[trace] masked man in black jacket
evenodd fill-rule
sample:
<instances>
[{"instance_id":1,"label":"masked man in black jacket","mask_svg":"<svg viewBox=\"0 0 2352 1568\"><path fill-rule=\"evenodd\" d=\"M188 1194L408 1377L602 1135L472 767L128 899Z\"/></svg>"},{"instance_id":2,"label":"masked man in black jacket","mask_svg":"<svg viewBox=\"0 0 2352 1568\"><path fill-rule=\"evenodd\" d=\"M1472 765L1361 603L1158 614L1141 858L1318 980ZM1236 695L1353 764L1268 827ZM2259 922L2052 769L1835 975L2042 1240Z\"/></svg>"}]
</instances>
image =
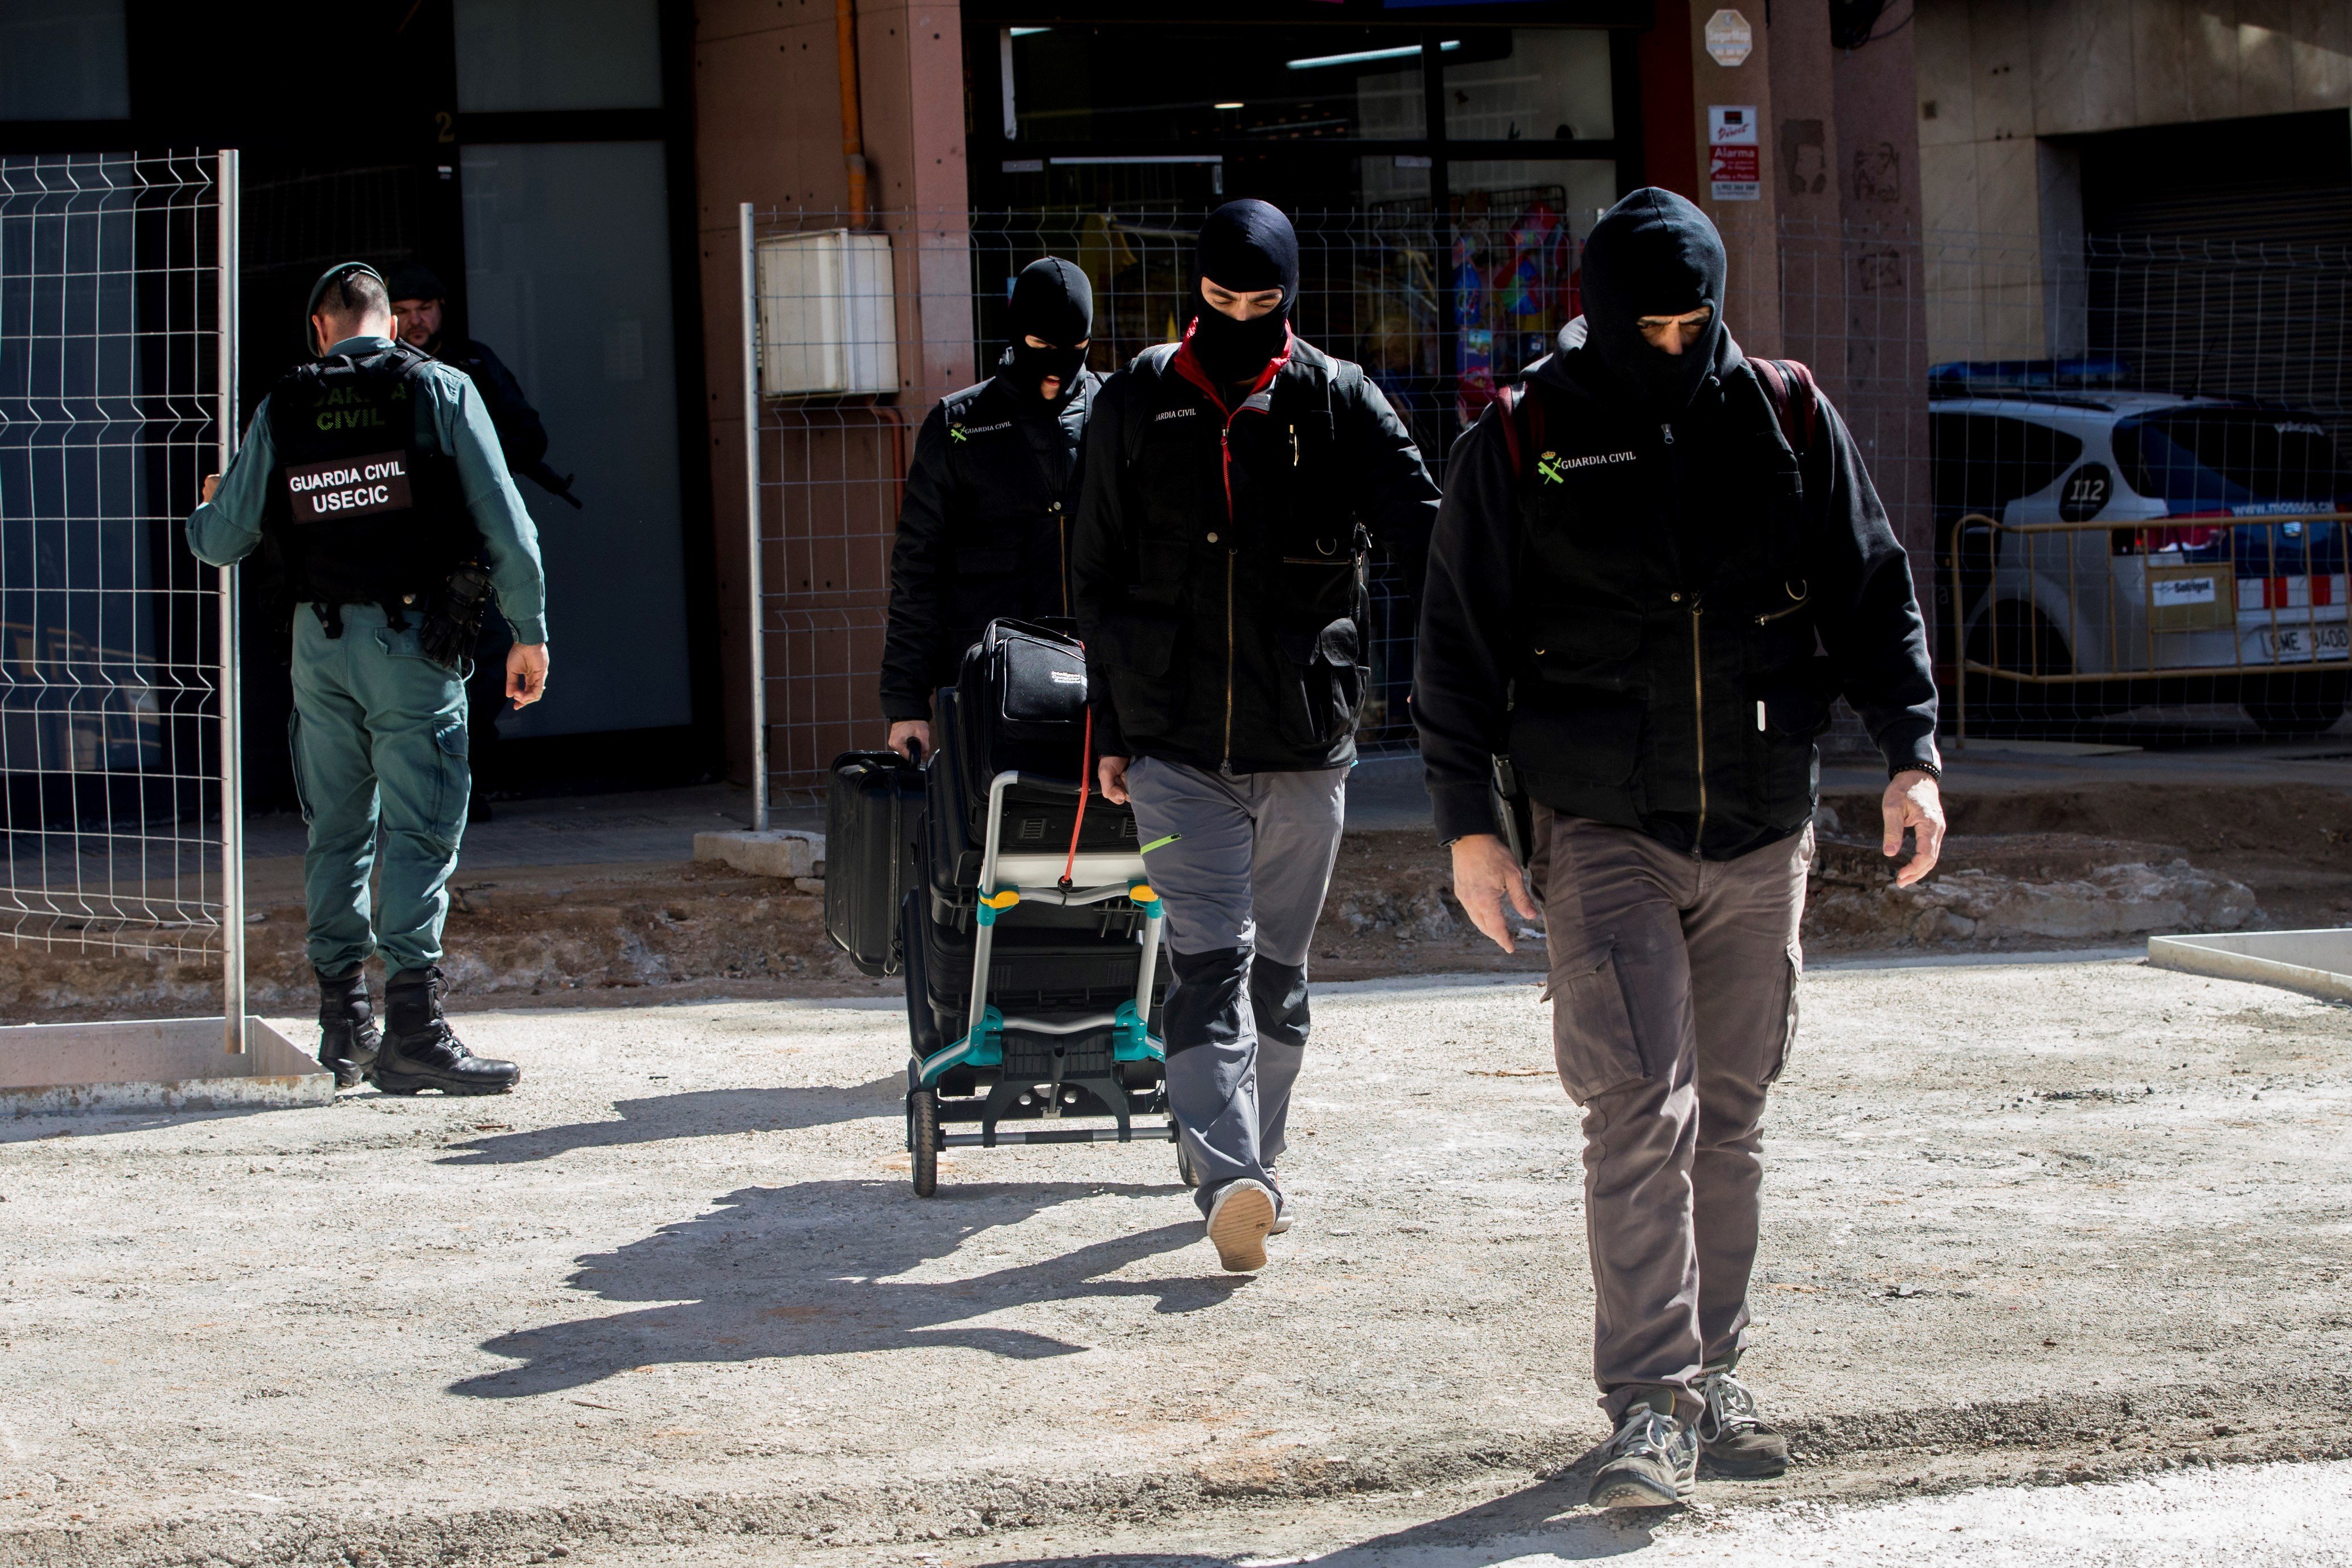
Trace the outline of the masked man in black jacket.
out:
<instances>
[{"instance_id":1,"label":"masked man in black jacket","mask_svg":"<svg viewBox=\"0 0 2352 1568\"><path fill-rule=\"evenodd\" d=\"M888 746L918 759L929 749L931 694L955 679L963 654L994 618L1071 617L1071 532L1081 480L1081 442L1103 378L1084 365L1091 333L1092 291L1085 273L1068 260L1049 257L1032 262L1016 277L1010 298L1011 342L992 379L951 395L932 410L918 436L893 552L888 626L880 681Z\"/></svg>"},{"instance_id":2,"label":"masked man in black jacket","mask_svg":"<svg viewBox=\"0 0 2352 1568\"><path fill-rule=\"evenodd\" d=\"M1374 540L1391 546L1416 590L1438 495L1410 435L1360 367L1317 351L1289 329L1298 282L1298 245L1287 218L1265 202L1239 201L1213 214L1199 237L1197 315L1181 342L1149 350L1105 385L1089 434L1087 481L1074 552L1076 603L1087 653L1100 784L1108 799L1132 805L1152 887L1165 902L1174 980L1162 1014L1169 1094L1211 1238L1228 1270L1263 1267L1265 1237L1288 1227L1274 1171L1309 1026L1306 962L1342 827L1344 788L1367 679L1368 555Z\"/></svg>"},{"instance_id":3,"label":"masked man in black jacket","mask_svg":"<svg viewBox=\"0 0 2352 1568\"><path fill-rule=\"evenodd\" d=\"M1918 850L1897 879L1913 883L1933 868L1942 836L1934 686L1908 568L1850 434L1800 366L1745 359L1723 321L1726 253L1706 216L1670 192L1642 189L1603 215L1583 251L1584 318L1570 323L1507 408L1491 408L1457 445L1431 556L1416 658L1415 710L1439 834L1452 845L1457 896L1480 930L1510 950L1503 900L1533 916L1519 865L1499 837L1493 779L1524 787L1530 878L1546 913L1557 1069L1584 1114L1588 1230L1597 1302L1595 1375L1617 1432L1591 1489L1596 1505L1658 1506L1691 1494L1699 1451L1728 1475L1780 1474L1787 1448L1734 1374L1748 1321L1746 1295L1758 1243L1761 1112L1796 1030L1800 926L1818 779L1815 741L1840 694L1855 707L1887 762L1884 847L1894 857L1911 830Z\"/></svg>"}]
</instances>

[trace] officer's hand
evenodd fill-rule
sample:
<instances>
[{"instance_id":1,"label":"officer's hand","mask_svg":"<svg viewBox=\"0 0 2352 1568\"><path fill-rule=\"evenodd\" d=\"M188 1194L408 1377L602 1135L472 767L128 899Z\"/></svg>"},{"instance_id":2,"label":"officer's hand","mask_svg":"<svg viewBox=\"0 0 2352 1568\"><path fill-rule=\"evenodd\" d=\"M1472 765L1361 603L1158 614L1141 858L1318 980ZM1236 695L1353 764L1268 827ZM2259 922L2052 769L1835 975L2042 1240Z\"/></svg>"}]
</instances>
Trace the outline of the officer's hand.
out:
<instances>
[{"instance_id":1,"label":"officer's hand","mask_svg":"<svg viewBox=\"0 0 2352 1568\"><path fill-rule=\"evenodd\" d=\"M213 500L220 479L220 474L208 474L202 479L200 500L204 503L210 503Z\"/></svg>"},{"instance_id":2,"label":"officer's hand","mask_svg":"<svg viewBox=\"0 0 2352 1568\"><path fill-rule=\"evenodd\" d=\"M1538 912L1528 893L1523 870L1497 835L1468 835L1455 841L1452 848L1455 897L1478 930L1507 952L1517 952L1502 904L1506 897L1522 917L1532 921Z\"/></svg>"},{"instance_id":3,"label":"officer's hand","mask_svg":"<svg viewBox=\"0 0 2352 1568\"><path fill-rule=\"evenodd\" d=\"M545 693L550 660L547 644L518 645L510 649L507 660L507 678L506 695L512 700L514 708L518 710L539 700Z\"/></svg>"},{"instance_id":4,"label":"officer's hand","mask_svg":"<svg viewBox=\"0 0 2352 1568\"><path fill-rule=\"evenodd\" d=\"M887 742L887 748L900 752L911 762L919 763L932 749L931 729L928 721L919 720L894 721L889 730Z\"/></svg>"},{"instance_id":5,"label":"officer's hand","mask_svg":"<svg viewBox=\"0 0 2352 1568\"><path fill-rule=\"evenodd\" d=\"M1130 802L1126 784L1126 775L1129 759L1123 756L1103 756L1097 759L1098 782L1103 796L1113 805L1125 805Z\"/></svg>"},{"instance_id":6,"label":"officer's hand","mask_svg":"<svg viewBox=\"0 0 2352 1568\"><path fill-rule=\"evenodd\" d=\"M1899 869L1895 885L1906 888L1923 879L1937 865L1946 829L1938 783L1934 776L1919 770L1908 770L1894 775L1881 799L1884 822L1883 853L1890 858L1899 855L1906 828L1915 829L1916 854L1912 859Z\"/></svg>"}]
</instances>

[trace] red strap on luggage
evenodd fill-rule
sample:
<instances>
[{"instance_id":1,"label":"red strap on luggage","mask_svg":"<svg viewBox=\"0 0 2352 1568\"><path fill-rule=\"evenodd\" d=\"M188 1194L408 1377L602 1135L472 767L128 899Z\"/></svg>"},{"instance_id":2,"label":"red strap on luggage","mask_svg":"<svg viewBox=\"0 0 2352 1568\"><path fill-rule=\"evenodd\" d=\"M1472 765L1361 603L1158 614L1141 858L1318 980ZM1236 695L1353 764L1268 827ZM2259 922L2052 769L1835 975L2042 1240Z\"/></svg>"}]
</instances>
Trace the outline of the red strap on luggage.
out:
<instances>
[{"instance_id":1,"label":"red strap on luggage","mask_svg":"<svg viewBox=\"0 0 2352 1568\"><path fill-rule=\"evenodd\" d=\"M1057 885L1066 890L1072 887L1076 854L1078 845L1087 805L1091 787L1091 702L1087 708L1082 747L1081 792L1064 872Z\"/></svg>"}]
</instances>

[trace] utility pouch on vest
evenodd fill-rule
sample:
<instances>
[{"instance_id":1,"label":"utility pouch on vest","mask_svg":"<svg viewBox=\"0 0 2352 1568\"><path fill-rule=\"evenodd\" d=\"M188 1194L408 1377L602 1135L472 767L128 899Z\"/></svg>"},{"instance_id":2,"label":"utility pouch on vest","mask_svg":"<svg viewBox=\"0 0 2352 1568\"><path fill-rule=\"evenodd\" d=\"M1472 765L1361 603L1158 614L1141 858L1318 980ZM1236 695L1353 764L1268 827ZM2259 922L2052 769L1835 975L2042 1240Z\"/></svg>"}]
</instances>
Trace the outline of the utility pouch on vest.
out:
<instances>
[{"instance_id":1,"label":"utility pouch on vest","mask_svg":"<svg viewBox=\"0 0 2352 1568\"><path fill-rule=\"evenodd\" d=\"M468 562L453 571L425 616L419 636L420 649L433 661L454 672L477 645L490 597L490 577L480 565Z\"/></svg>"},{"instance_id":2,"label":"utility pouch on vest","mask_svg":"<svg viewBox=\"0 0 2352 1568\"><path fill-rule=\"evenodd\" d=\"M1496 755L1492 758L1491 791L1497 828L1515 862L1524 869L1530 864L1533 847L1532 804L1507 756Z\"/></svg>"}]
</instances>

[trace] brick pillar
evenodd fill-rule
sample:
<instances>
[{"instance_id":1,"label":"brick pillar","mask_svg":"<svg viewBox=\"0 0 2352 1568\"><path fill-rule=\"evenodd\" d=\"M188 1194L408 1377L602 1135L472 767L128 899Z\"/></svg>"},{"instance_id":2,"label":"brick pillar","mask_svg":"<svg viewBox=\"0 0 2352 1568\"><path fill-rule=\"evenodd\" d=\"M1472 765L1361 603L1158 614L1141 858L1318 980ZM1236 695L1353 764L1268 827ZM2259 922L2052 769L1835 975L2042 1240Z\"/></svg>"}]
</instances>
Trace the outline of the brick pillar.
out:
<instances>
[{"instance_id":1,"label":"brick pillar","mask_svg":"<svg viewBox=\"0 0 2352 1568\"><path fill-rule=\"evenodd\" d=\"M1726 320L1744 352L1765 357L1781 356L1780 264L1776 234L1780 195L1775 175L1777 157L1769 134L1759 135L1759 196L1757 200L1717 201L1711 189L1710 109L1732 105L1751 110L1756 124L1769 128L1774 121L1771 28L1765 25L1760 0L1739 0L1732 6L1690 0L1689 41L1696 202L1714 219L1725 240L1729 266ZM1710 18L1721 9L1738 9L1748 20L1752 44L1748 58L1735 66L1719 65L1706 51L1706 30Z\"/></svg>"},{"instance_id":2,"label":"brick pillar","mask_svg":"<svg viewBox=\"0 0 2352 1568\"><path fill-rule=\"evenodd\" d=\"M940 394L973 381L960 10L943 0L860 0L857 21L859 94L872 226L892 235L901 388L896 396L843 408L782 405L769 416L761 458L768 499L763 517L772 768L807 775L839 750L881 742L876 685L898 492L915 427ZM744 501L737 204L829 216L847 206L835 7L820 0L698 0L696 33L697 155L722 657L730 775L750 778L748 530Z\"/></svg>"}]
</instances>

